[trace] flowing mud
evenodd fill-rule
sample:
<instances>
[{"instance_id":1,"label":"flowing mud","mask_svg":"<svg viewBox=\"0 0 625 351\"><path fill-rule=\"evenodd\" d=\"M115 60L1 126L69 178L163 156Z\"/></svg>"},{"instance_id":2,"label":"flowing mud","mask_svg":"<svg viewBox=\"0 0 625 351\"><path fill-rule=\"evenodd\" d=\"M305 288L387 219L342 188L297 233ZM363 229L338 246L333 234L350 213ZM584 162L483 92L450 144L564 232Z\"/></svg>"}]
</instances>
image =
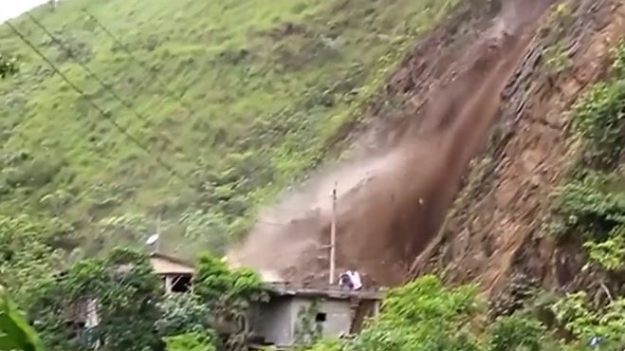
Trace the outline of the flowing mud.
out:
<instances>
[{"instance_id":1,"label":"flowing mud","mask_svg":"<svg viewBox=\"0 0 625 351\"><path fill-rule=\"evenodd\" d=\"M356 268L376 284L393 285L405 280L410 265L437 232L458 189L460 180L470 161L486 143L488 132L496 117L502 91L521 60L541 15L552 2L548 0L510 0L503 2L501 10L490 26L453 66L461 69L453 80L429 94L427 104L420 114L411 117L411 123L394 145L371 156L320 173L300 189L288 193L282 202L265 212L246 241L229 255L228 259L235 264L248 265L275 276L301 283L322 284L327 278L332 204L330 194L336 185L338 195L336 216L337 228L337 269Z\"/></svg>"}]
</instances>

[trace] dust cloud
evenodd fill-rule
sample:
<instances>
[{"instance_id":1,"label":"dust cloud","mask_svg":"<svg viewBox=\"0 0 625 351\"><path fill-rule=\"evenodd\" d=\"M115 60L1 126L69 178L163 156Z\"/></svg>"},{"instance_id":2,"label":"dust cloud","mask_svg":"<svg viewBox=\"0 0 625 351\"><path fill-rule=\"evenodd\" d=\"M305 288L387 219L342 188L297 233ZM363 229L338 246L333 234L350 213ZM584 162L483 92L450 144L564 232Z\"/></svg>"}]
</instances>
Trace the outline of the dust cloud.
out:
<instances>
[{"instance_id":1,"label":"dust cloud","mask_svg":"<svg viewBox=\"0 0 625 351\"><path fill-rule=\"evenodd\" d=\"M478 41L469 46L461 60L463 71L444 87L430 93L429 103L421 115L412 116L413 125L392 147L336 167L321 170L305 184L286 193L278 204L265 210L245 241L230 252L227 258L232 264L254 267L271 279L282 279L305 284L321 285L327 281L332 206L331 193L335 185L337 190L337 269L356 269L363 273L370 284L395 285L405 280L409 265L424 249L439 229L458 189L461 178L472 158L484 147L489 130L496 118L502 92L523 56L532 34L535 23L550 4L550 0L511 0L503 2L501 11Z\"/></svg>"}]
</instances>

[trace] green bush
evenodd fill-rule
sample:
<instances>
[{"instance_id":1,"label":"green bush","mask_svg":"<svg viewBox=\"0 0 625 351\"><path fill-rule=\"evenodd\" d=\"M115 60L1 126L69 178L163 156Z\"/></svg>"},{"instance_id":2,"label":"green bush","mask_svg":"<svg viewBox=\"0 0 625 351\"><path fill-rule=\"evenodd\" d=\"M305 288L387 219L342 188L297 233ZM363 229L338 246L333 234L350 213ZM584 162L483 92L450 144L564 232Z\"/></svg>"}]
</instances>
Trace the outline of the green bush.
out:
<instances>
[{"instance_id":1,"label":"green bush","mask_svg":"<svg viewBox=\"0 0 625 351\"><path fill-rule=\"evenodd\" d=\"M625 193L606 191L605 186L611 178L600 175L592 175L578 181L573 181L557 188L554 194L554 213L562 224L559 228L563 234L575 231L591 239L604 239L615 226L625 224Z\"/></svg>"},{"instance_id":2,"label":"green bush","mask_svg":"<svg viewBox=\"0 0 625 351\"><path fill-rule=\"evenodd\" d=\"M578 292L567 296L556 303L553 307L555 313L558 321L567 329L582 341L590 340L593 337L602 337L605 341L607 345L606 350L617 350L613 346L617 346L625 341L625 299L619 298L600 308L595 308L590 304L588 295L584 292Z\"/></svg>"},{"instance_id":3,"label":"green bush","mask_svg":"<svg viewBox=\"0 0 625 351\"><path fill-rule=\"evenodd\" d=\"M338 343L325 341L312 347L313 350L323 351L327 350L368 351L476 351L481 349L476 336L471 331L472 320L483 310L477 298L475 286L465 286L454 289L446 289L440 280L433 276L424 276L401 287L391 290L384 301L381 315L370 323L361 333L351 340L344 341L340 348Z\"/></svg>"},{"instance_id":4,"label":"green bush","mask_svg":"<svg viewBox=\"0 0 625 351\"><path fill-rule=\"evenodd\" d=\"M521 315L517 313L511 316L499 317L489 328L489 342L488 351L539 351L543 350L542 346L544 337L546 333L545 327L538 321L531 317Z\"/></svg>"},{"instance_id":5,"label":"green bush","mask_svg":"<svg viewBox=\"0 0 625 351\"><path fill-rule=\"evenodd\" d=\"M625 79L596 84L574 108L573 123L574 128L586 141L587 149L585 157L588 163L603 167L612 167L617 162L625 144L625 137L623 120L625 113Z\"/></svg>"},{"instance_id":6,"label":"green bush","mask_svg":"<svg viewBox=\"0 0 625 351\"><path fill-rule=\"evenodd\" d=\"M433 321L449 323L460 323L480 309L476 298L477 290L475 286L465 286L452 290L447 290L436 276L427 275L403 286L390 291L384 302L384 312L382 319L389 322L407 323L412 324L428 323Z\"/></svg>"},{"instance_id":7,"label":"green bush","mask_svg":"<svg viewBox=\"0 0 625 351\"><path fill-rule=\"evenodd\" d=\"M221 301L226 301L245 300L249 301L260 298L263 294L263 289L261 277L253 271L245 268L234 270L230 270L222 260L208 254L205 254L200 257L197 272L193 279L194 291L205 301L212 304Z\"/></svg>"},{"instance_id":8,"label":"green bush","mask_svg":"<svg viewBox=\"0 0 625 351\"><path fill-rule=\"evenodd\" d=\"M161 311L161 315L155 326L160 336L166 337L190 333L206 333L206 331L212 329L211 318L211 311L207 304L202 302L198 297L191 293L185 294L173 294L164 299L159 306Z\"/></svg>"},{"instance_id":9,"label":"green bush","mask_svg":"<svg viewBox=\"0 0 625 351\"><path fill-rule=\"evenodd\" d=\"M213 337L204 335L198 332L194 333L190 333L173 336L165 338L166 347L166 351L218 351L213 341Z\"/></svg>"},{"instance_id":10,"label":"green bush","mask_svg":"<svg viewBox=\"0 0 625 351\"><path fill-rule=\"evenodd\" d=\"M80 350L90 347L98 340L103 341L100 351L157 349L161 342L155 326L161 315L159 304L163 297L161 280L154 274L148 256L128 249L115 249L104 259L92 259L80 261L74 265L63 275L42 287L37 300L29 308L29 316L33 320L47 347L51 350L65 351ZM91 300L96 301L99 324L90 330L81 330L72 324L79 315L68 314L72 309Z\"/></svg>"}]
</instances>

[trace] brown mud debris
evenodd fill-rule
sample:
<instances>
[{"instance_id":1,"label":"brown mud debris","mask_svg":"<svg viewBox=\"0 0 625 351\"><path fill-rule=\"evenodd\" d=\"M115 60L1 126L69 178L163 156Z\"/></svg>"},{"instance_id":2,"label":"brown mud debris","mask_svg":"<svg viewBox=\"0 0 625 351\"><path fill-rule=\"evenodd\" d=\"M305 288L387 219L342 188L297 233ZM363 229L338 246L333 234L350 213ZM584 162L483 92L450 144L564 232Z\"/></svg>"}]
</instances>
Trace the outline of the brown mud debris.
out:
<instances>
[{"instance_id":1,"label":"brown mud debris","mask_svg":"<svg viewBox=\"0 0 625 351\"><path fill-rule=\"evenodd\" d=\"M492 17L474 42L466 44L441 76L440 83L432 85L422 106L401 125L401 131L394 133L395 140L375 152L333 169L322 170L301 188L286 195L281 203L266 211L244 243L228 255L232 262L279 274L282 278L304 283L321 284L327 280L329 232L331 213L330 193L336 183L338 190L337 215L337 265L339 269L356 268L376 284L392 285L400 283L408 277L411 264L436 235L457 192L470 161L486 146L489 132L497 116L504 89L524 57L542 16L553 1L547 0L504 0L499 13Z\"/></svg>"}]
</instances>

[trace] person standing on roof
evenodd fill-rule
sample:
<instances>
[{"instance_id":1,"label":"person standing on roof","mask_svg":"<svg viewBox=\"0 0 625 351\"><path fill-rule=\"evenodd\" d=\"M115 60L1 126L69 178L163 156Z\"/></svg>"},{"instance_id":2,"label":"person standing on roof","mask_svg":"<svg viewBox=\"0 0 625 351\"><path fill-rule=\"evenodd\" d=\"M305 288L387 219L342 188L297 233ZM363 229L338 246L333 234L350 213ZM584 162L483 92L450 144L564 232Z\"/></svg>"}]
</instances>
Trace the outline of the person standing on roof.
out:
<instances>
[{"instance_id":1,"label":"person standing on roof","mask_svg":"<svg viewBox=\"0 0 625 351\"><path fill-rule=\"evenodd\" d=\"M363 285L362 284L361 275L356 271L348 270L339 276L339 286L351 290L356 291L361 289Z\"/></svg>"}]
</instances>

